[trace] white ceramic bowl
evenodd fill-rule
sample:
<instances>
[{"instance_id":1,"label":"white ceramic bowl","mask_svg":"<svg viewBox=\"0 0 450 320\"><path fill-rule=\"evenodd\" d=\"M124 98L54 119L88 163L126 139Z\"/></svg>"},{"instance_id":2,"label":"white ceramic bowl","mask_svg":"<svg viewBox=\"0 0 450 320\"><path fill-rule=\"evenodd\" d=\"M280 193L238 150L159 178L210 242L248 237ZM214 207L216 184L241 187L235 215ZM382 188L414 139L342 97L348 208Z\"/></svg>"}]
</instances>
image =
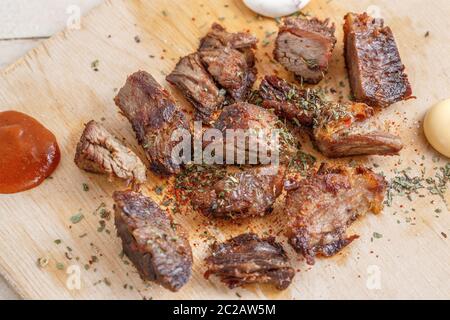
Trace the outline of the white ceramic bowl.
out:
<instances>
[{"instance_id":1,"label":"white ceramic bowl","mask_svg":"<svg viewBox=\"0 0 450 320\"><path fill-rule=\"evenodd\" d=\"M244 4L250 9L255 12L261 15L275 18L292 14L300 10L308 4L311 0L243 0Z\"/></svg>"}]
</instances>

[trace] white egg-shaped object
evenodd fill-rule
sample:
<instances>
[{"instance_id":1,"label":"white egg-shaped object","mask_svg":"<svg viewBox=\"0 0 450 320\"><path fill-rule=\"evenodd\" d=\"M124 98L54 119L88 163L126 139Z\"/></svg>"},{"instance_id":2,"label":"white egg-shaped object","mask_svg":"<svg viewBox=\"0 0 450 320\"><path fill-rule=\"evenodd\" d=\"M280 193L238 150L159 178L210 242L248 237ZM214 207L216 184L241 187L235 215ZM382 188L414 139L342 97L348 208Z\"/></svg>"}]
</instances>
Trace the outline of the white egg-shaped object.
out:
<instances>
[{"instance_id":1,"label":"white egg-shaped object","mask_svg":"<svg viewBox=\"0 0 450 320\"><path fill-rule=\"evenodd\" d=\"M445 156L450 158L450 99L448 99L438 103L429 109L426 115L423 123L425 136L429 142L437 151Z\"/></svg>"}]
</instances>

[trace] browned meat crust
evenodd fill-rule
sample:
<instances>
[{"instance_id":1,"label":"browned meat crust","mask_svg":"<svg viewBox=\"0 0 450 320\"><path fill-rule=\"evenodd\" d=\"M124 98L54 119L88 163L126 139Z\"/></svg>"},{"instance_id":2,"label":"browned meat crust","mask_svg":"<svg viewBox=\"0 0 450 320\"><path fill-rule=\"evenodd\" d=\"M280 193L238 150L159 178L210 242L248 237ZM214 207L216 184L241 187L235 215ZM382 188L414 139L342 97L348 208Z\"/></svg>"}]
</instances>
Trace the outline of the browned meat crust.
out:
<instances>
[{"instance_id":1,"label":"browned meat crust","mask_svg":"<svg viewBox=\"0 0 450 320\"><path fill-rule=\"evenodd\" d=\"M264 156L271 157L271 150L263 151L265 146L276 148L279 153L284 152L288 148L283 148L275 144L274 135L279 126L278 119L274 114L258 106L243 102L239 102L234 104L226 106L213 126L222 132L222 139L214 142L220 144L223 140L224 149L223 154L226 159L231 159L234 154L234 164L253 164L264 163L260 156L259 152ZM248 134L247 140L233 138L229 142L227 139L227 131L232 130L238 134ZM246 143L244 144L240 143L238 139ZM205 142L205 146L211 143ZM213 141L211 147L215 145Z\"/></svg>"},{"instance_id":2,"label":"browned meat crust","mask_svg":"<svg viewBox=\"0 0 450 320\"><path fill-rule=\"evenodd\" d=\"M224 27L217 23L213 23L208 33L201 41L200 45L199 50L218 48L228 46L234 49L241 50L249 49L251 48L255 49L258 41L256 37L250 34L245 32L231 33L227 32Z\"/></svg>"},{"instance_id":3,"label":"browned meat crust","mask_svg":"<svg viewBox=\"0 0 450 320\"><path fill-rule=\"evenodd\" d=\"M298 188L288 191L285 205L289 220L287 236L292 247L304 256L309 264L314 264L315 255L332 256L355 239L358 236L346 236L346 230L354 220L370 211L377 213L381 212L386 187L386 183L383 177L374 173L370 170L361 167L357 168L348 168L340 167L332 168L322 167L317 174L298 183Z\"/></svg>"},{"instance_id":4,"label":"browned meat crust","mask_svg":"<svg viewBox=\"0 0 450 320\"><path fill-rule=\"evenodd\" d=\"M352 90L355 97L358 101L364 102L372 106L378 106L385 107L399 101L411 98L412 92L410 84L400 57L396 43L392 32L389 27L385 27L383 19L376 19L369 16L365 13L361 14L349 13L345 16L344 33L345 57Z\"/></svg>"},{"instance_id":5,"label":"browned meat crust","mask_svg":"<svg viewBox=\"0 0 450 320\"><path fill-rule=\"evenodd\" d=\"M207 50L202 50L200 53L202 60L207 66L209 72L222 87L226 89L235 101L239 101L245 99L249 92L256 78L256 70L253 66L248 66L245 56L237 50L227 47L219 49Z\"/></svg>"},{"instance_id":6,"label":"browned meat crust","mask_svg":"<svg viewBox=\"0 0 450 320\"><path fill-rule=\"evenodd\" d=\"M232 98L236 101L244 100L248 95L256 78L257 71L255 67L255 59L253 49L256 45L257 39L253 36L247 33L228 33L221 25L214 23L211 28L210 32L201 41L199 52L200 57L202 61L206 66L208 71L219 85L228 91Z\"/></svg>"},{"instance_id":7,"label":"browned meat crust","mask_svg":"<svg viewBox=\"0 0 450 320\"><path fill-rule=\"evenodd\" d=\"M209 180L205 186L195 191L191 194L191 203L194 208L209 216L234 219L239 218L244 218L252 216L262 216L272 211L274 202L282 192L285 167L281 165L267 165L227 173L218 179Z\"/></svg>"},{"instance_id":8,"label":"browned meat crust","mask_svg":"<svg viewBox=\"0 0 450 320\"><path fill-rule=\"evenodd\" d=\"M155 281L171 291L177 291L188 282L191 275L192 263L192 253L188 239L183 229L172 221L171 217L165 212L160 209L158 205L149 198L133 191L113 192L115 215L115 223L118 235L122 239L123 251L133 263L144 280Z\"/></svg>"},{"instance_id":9,"label":"browned meat crust","mask_svg":"<svg viewBox=\"0 0 450 320\"><path fill-rule=\"evenodd\" d=\"M275 44L274 55L275 59L279 62L288 70L292 72L303 82L315 84L321 81L328 69L328 67L336 41L334 34L335 30L335 25L329 23L329 19L322 21L316 18L306 19L299 17L290 17L283 20L283 24L280 26L278 35Z\"/></svg>"},{"instance_id":10,"label":"browned meat crust","mask_svg":"<svg viewBox=\"0 0 450 320\"><path fill-rule=\"evenodd\" d=\"M128 77L126 83L115 98L115 103L131 123L139 143L143 147L150 162L150 169L159 174L166 175L177 173L181 170L181 164L175 163L172 157L172 149L177 145L178 141L172 141L172 133L178 129L184 129L189 130L189 126L184 113L178 107L168 91L161 87L151 75L144 71L138 71Z\"/></svg>"},{"instance_id":11,"label":"browned meat crust","mask_svg":"<svg viewBox=\"0 0 450 320\"><path fill-rule=\"evenodd\" d=\"M278 118L272 113L261 107L245 102L239 102L226 106L213 126L223 132L227 129L241 129L245 130L252 129L256 130L268 128L269 129L274 128Z\"/></svg>"},{"instance_id":12,"label":"browned meat crust","mask_svg":"<svg viewBox=\"0 0 450 320\"><path fill-rule=\"evenodd\" d=\"M312 126L315 117L323 103L322 99L320 98L315 90L307 89L301 89L295 85L288 82L274 75L270 76L265 76L261 82L259 90L259 94L263 100L262 106L267 109L272 109L278 116L295 122L303 126L310 127Z\"/></svg>"},{"instance_id":13,"label":"browned meat crust","mask_svg":"<svg viewBox=\"0 0 450 320\"><path fill-rule=\"evenodd\" d=\"M374 117L372 108L363 103L350 103L346 104L334 104L323 107L319 115L316 120L317 122L313 130L313 138L315 146L325 155L331 158L359 155L396 155L403 147L401 139L397 136L384 131Z\"/></svg>"},{"instance_id":14,"label":"browned meat crust","mask_svg":"<svg viewBox=\"0 0 450 320\"><path fill-rule=\"evenodd\" d=\"M111 175L140 184L146 182L146 169L144 164L136 154L111 135L100 123L93 120L86 124L77 147L74 161L78 167L87 171L97 173L105 173Z\"/></svg>"},{"instance_id":15,"label":"browned meat crust","mask_svg":"<svg viewBox=\"0 0 450 320\"><path fill-rule=\"evenodd\" d=\"M315 90L309 89L301 89L276 76L266 76L261 82L259 94L263 100L262 106L269 109L273 109L278 116L291 120L303 127L310 133L314 144L324 155L332 158L359 155L395 155L404 147L400 138L383 130L375 118L373 108L363 103L338 103L327 101Z\"/></svg>"},{"instance_id":16,"label":"browned meat crust","mask_svg":"<svg viewBox=\"0 0 450 320\"><path fill-rule=\"evenodd\" d=\"M223 243L215 243L212 247L212 255L206 259L206 264L208 269L204 276L208 279L210 275L215 275L219 277L223 283L227 284L231 288L253 283L265 283L274 285L277 289L282 290L286 289L290 284L295 274L294 269L289 265L288 258L282 246L271 237L261 239L256 234L250 233L237 236Z\"/></svg>"},{"instance_id":17,"label":"browned meat crust","mask_svg":"<svg viewBox=\"0 0 450 320\"><path fill-rule=\"evenodd\" d=\"M209 123L212 119L213 114L221 107L225 99L225 93L218 89L213 80L203 66L197 53L194 53L180 59L172 73L167 76L166 80L177 87L183 94L193 105L197 109L196 119Z\"/></svg>"}]
</instances>

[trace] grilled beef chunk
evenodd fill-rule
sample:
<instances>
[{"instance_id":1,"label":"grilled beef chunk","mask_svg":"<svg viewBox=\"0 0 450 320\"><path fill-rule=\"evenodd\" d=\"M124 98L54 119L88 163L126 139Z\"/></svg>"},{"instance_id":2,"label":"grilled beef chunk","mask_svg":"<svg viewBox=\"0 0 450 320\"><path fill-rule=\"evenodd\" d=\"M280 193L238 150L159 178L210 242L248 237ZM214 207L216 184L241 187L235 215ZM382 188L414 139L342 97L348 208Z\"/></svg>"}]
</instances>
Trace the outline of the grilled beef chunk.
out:
<instances>
[{"instance_id":1,"label":"grilled beef chunk","mask_svg":"<svg viewBox=\"0 0 450 320\"><path fill-rule=\"evenodd\" d=\"M359 236L346 236L346 229L355 219L369 211L376 213L381 212L386 185L384 178L365 168L348 168L340 167L332 168L322 167L316 174L302 181L297 185L297 189L293 188L288 191L286 199L286 209L289 219L287 235L290 243L296 251L304 255L309 265L314 263L315 255L332 256Z\"/></svg>"},{"instance_id":2,"label":"grilled beef chunk","mask_svg":"<svg viewBox=\"0 0 450 320\"><path fill-rule=\"evenodd\" d=\"M359 14L350 13L345 16L344 33L345 57L352 90L355 97L358 101L364 102L372 106L377 106L386 107L396 102L410 98L412 94L411 87L404 69L392 31L389 27L385 27L383 19L376 19L369 16L365 13Z\"/></svg>"},{"instance_id":3,"label":"grilled beef chunk","mask_svg":"<svg viewBox=\"0 0 450 320\"><path fill-rule=\"evenodd\" d=\"M122 239L123 251L133 263L144 280L155 281L171 291L177 291L188 282L191 275L192 263L192 255L191 248L184 230L177 224L173 222L171 217L149 198L133 191L113 192L115 215L115 223L118 235Z\"/></svg>"},{"instance_id":4,"label":"grilled beef chunk","mask_svg":"<svg viewBox=\"0 0 450 320\"><path fill-rule=\"evenodd\" d=\"M263 108L246 102L239 102L226 106L213 126L223 132L227 129L241 129L246 130L253 129L255 130L267 128L273 128L278 120L275 115Z\"/></svg>"},{"instance_id":5,"label":"grilled beef chunk","mask_svg":"<svg viewBox=\"0 0 450 320\"><path fill-rule=\"evenodd\" d=\"M295 122L303 126L310 127L312 126L315 118L323 102L315 90L307 89L301 89L294 85L287 82L279 77L273 75L271 76L265 76L263 80L261 81L259 93L263 101L261 105L265 108L273 110L278 116Z\"/></svg>"},{"instance_id":6,"label":"grilled beef chunk","mask_svg":"<svg viewBox=\"0 0 450 320\"><path fill-rule=\"evenodd\" d=\"M235 101L244 100L256 79L256 70L252 66L248 66L245 56L237 50L227 47L223 48L210 50L204 50L200 52L203 61L207 66L209 72L222 87L226 89Z\"/></svg>"},{"instance_id":7,"label":"grilled beef chunk","mask_svg":"<svg viewBox=\"0 0 450 320\"><path fill-rule=\"evenodd\" d=\"M289 120L293 120L298 124L306 128L311 135L315 146L325 155L329 157L340 157L356 155L389 155L398 154L403 146L400 138L384 131L373 116L374 112L371 107L363 103L347 103L341 104L324 100L314 89L301 89L275 76L266 76L261 82L259 95L263 98L262 106L274 110L276 114Z\"/></svg>"},{"instance_id":8,"label":"grilled beef chunk","mask_svg":"<svg viewBox=\"0 0 450 320\"><path fill-rule=\"evenodd\" d=\"M262 159L261 156L267 157L267 159L272 159L272 151L279 152L286 152L287 148L281 148L274 139L275 130L279 129L282 124L278 122L278 118L272 113L263 108L244 102L240 102L226 106L213 126L222 132L222 139L210 143L206 140L205 145L209 145L213 146L219 144L219 146L223 143L224 149L223 153L226 159L234 159L234 164L246 164L244 163L255 164L260 163L267 164L266 159ZM229 135L229 130L235 130L236 138ZM248 137L243 136L247 133ZM286 147L282 144L281 147Z\"/></svg>"},{"instance_id":9,"label":"grilled beef chunk","mask_svg":"<svg viewBox=\"0 0 450 320\"><path fill-rule=\"evenodd\" d=\"M206 215L215 217L240 218L244 218L252 216L262 216L271 212L275 201L282 191L285 172L285 167L281 165L269 165L265 166L254 167L236 172L229 172L220 177L208 181L208 183L201 188L197 188L191 195L191 202L194 208Z\"/></svg>"},{"instance_id":10,"label":"grilled beef chunk","mask_svg":"<svg viewBox=\"0 0 450 320\"><path fill-rule=\"evenodd\" d=\"M211 74L218 84L228 91L232 98L236 101L244 100L247 96L256 78L255 58L253 50L256 45L257 39L253 36L247 33L228 33L221 25L214 23L211 28L210 32L201 41L199 52L200 57L202 61L207 67L208 72Z\"/></svg>"},{"instance_id":11,"label":"grilled beef chunk","mask_svg":"<svg viewBox=\"0 0 450 320\"><path fill-rule=\"evenodd\" d=\"M252 48L256 48L257 40L254 36L250 34L245 32L231 33L227 32L224 27L217 23L213 23L208 33L201 41L200 46L200 50L211 49L217 49L223 47L228 46L234 49L240 50L244 50Z\"/></svg>"},{"instance_id":12,"label":"grilled beef chunk","mask_svg":"<svg viewBox=\"0 0 450 320\"><path fill-rule=\"evenodd\" d=\"M279 30L275 45L274 54L275 59L279 62L288 70L294 73L301 81L314 84L320 82L323 78L328 69L329 62L336 42L335 34L335 25L329 23L329 19L322 21L316 18L308 19L297 17L290 17L285 19Z\"/></svg>"},{"instance_id":13,"label":"grilled beef chunk","mask_svg":"<svg viewBox=\"0 0 450 320\"><path fill-rule=\"evenodd\" d=\"M146 182L146 169L144 164L136 154L128 148L123 145L115 138L98 122L93 120L86 124L86 125L76 149L75 159L74 160L78 167L87 171L97 173L105 173L140 184Z\"/></svg>"},{"instance_id":14,"label":"grilled beef chunk","mask_svg":"<svg viewBox=\"0 0 450 320\"><path fill-rule=\"evenodd\" d=\"M172 155L172 151L179 141L172 141L172 133L178 129L182 129L189 130L189 126L184 113L178 108L170 94L164 88L160 86L152 76L145 71L139 71L129 76L125 85L119 92L115 99L116 104L131 123L140 144L145 150L150 163L150 168L157 173L164 175L174 174L181 170L181 165L173 160Z\"/></svg>"},{"instance_id":15,"label":"grilled beef chunk","mask_svg":"<svg viewBox=\"0 0 450 320\"><path fill-rule=\"evenodd\" d=\"M212 255L206 259L208 269L204 276L207 278L212 274L217 276L226 284L231 288L253 283L265 283L274 285L277 289L282 290L286 289L290 284L295 274L294 270L289 264L287 256L282 246L271 237L261 239L256 234L250 233L240 235L220 244L216 243L212 246Z\"/></svg>"},{"instance_id":16,"label":"grilled beef chunk","mask_svg":"<svg viewBox=\"0 0 450 320\"><path fill-rule=\"evenodd\" d=\"M167 76L166 80L177 87L189 101L193 104L196 109L196 119L209 123L212 119L214 112L218 110L225 100L224 95L217 87L210 75L206 71L201 62L198 53L194 53L180 59L172 73Z\"/></svg>"},{"instance_id":17,"label":"grilled beef chunk","mask_svg":"<svg viewBox=\"0 0 450 320\"><path fill-rule=\"evenodd\" d=\"M359 155L393 155L398 154L403 147L401 139L397 136L389 133L383 130L378 122L372 117L373 113L372 108L363 103L357 103L335 104L329 104L321 109L320 115L317 117L315 126L313 130L313 138L315 146L325 155L331 158Z\"/></svg>"},{"instance_id":18,"label":"grilled beef chunk","mask_svg":"<svg viewBox=\"0 0 450 320\"><path fill-rule=\"evenodd\" d=\"M248 103L240 102L225 107L214 126L218 131L216 140L204 143L204 155L224 150L223 154L218 159L226 158L228 164L263 164L262 166L239 169L232 167L217 174L206 171L194 171L190 178L184 179L195 183L186 187L179 183L179 189L192 191L189 197L194 208L207 215L218 217L240 218L267 214L272 210L272 206L282 190L282 183L285 172L285 166L288 156L294 149L286 140L287 133L281 136L281 141L269 140L278 128L279 122L274 114L260 107ZM249 136L250 132L259 133L251 135L255 140L251 138L247 139L246 132ZM229 135L230 130L235 130L233 137ZM183 173L177 177L186 178ZM203 183L204 179L208 183Z\"/></svg>"}]
</instances>

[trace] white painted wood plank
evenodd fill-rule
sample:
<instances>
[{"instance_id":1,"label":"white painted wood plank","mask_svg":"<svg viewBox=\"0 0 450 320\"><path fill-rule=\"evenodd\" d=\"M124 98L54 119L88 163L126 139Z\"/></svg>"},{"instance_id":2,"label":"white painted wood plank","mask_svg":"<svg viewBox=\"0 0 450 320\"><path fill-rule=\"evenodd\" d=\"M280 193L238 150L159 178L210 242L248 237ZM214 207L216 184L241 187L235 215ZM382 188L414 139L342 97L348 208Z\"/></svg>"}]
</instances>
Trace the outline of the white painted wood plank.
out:
<instances>
[{"instance_id":1,"label":"white painted wood plank","mask_svg":"<svg viewBox=\"0 0 450 320\"><path fill-rule=\"evenodd\" d=\"M36 46L41 40L32 39L34 40L16 40L0 41L0 69L2 69L22 56L27 52Z\"/></svg>"},{"instance_id":2,"label":"white painted wood plank","mask_svg":"<svg viewBox=\"0 0 450 320\"><path fill-rule=\"evenodd\" d=\"M0 0L0 11L2 14L0 21L0 39L39 37L47 37L62 29L66 26L68 21L75 21L72 19L76 15L78 10L81 15L85 13L95 6L101 3L104 0Z\"/></svg>"}]
</instances>

